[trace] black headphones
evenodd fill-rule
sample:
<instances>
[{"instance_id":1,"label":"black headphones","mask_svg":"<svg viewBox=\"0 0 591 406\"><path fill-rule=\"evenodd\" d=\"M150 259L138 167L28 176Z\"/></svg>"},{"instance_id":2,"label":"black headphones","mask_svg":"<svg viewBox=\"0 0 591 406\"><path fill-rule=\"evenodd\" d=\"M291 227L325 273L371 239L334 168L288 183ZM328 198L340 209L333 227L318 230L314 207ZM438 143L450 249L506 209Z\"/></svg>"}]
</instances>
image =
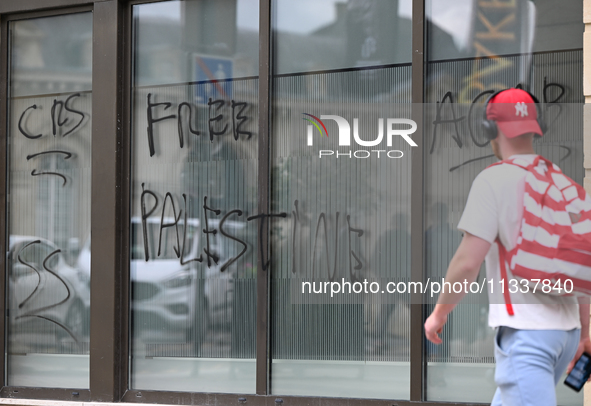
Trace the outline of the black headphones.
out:
<instances>
[{"instance_id":1,"label":"black headphones","mask_svg":"<svg viewBox=\"0 0 591 406\"><path fill-rule=\"evenodd\" d=\"M488 140L492 140L496 138L498 133L498 129L497 124L495 120L489 120L487 117L487 108L490 101L496 96L500 93L504 91L510 89L505 89L495 92L490 96L489 96L484 104L483 117L481 125L482 130L485 136ZM543 134L545 133L547 128L544 120L543 119L542 111L540 102L533 94L526 90L520 89L524 91L531 97L534 102L536 106L537 112L537 121ZM535 133L535 137L539 137L541 136Z\"/></svg>"}]
</instances>

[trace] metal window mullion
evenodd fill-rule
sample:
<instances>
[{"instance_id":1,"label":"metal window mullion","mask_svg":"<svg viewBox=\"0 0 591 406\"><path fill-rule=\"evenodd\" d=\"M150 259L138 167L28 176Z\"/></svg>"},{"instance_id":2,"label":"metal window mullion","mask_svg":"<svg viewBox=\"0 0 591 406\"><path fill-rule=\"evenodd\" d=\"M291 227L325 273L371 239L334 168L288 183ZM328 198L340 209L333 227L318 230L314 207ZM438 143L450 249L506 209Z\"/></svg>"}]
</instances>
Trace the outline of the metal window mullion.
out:
<instances>
[{"instance_id":1,"label":"metal window mullion","mask_svg":"<svg viewBox=\"0 0 591 406\"><path fill-rule=\"evenodd\" d=\"M123 243L121 235L121 192L120 175L121 103L121 81L123 65L121 55L121 33L122 7L117 0L95 2L93 17L93 56L92 79L93 92L92 113L92 183L91 231L92 239L91 274L90 385L92 401L119 401L125 388L121 380L121 372L127 360L123 357L127 343L123 341L122 321L126 319L122 314L127 305L122 300L125 273L121 271L121 247Z\"/></svg>"},{"instance_id":2,"label":"metal window mullion","mask_svg":"<svg viewBox=\"0 0 591 406\"><path fill-rule=\"evenodd\" d=\"M120 188L121 194L119 213L120 235L121 239L120 244L120 292L119 299L121 304L120 313L120 320L121 332L119 336L121 340L119 374L119 401L129 388L130 377L129 346L131 333L129 320L131 303L130 287L130 242L131 192L131 164L132 98L133 53L134 49L133 40L134 36L133 32L132 13L133 7L131 3L127 3L120 8L121 34L120 40L122 56L122 65L120 65L122 82L120 91L122 98L121 116L122 130L120 141L121 152L119 159Z\"/></svg>"},{"instance_id":3,"label":"metal window mullion","mask_svg":"<svg viewBox=\"0 0 591 406\"><path fill-rule=\"evenodd\" d=\"M258 156L258 213L268 213L269 206L270 158L269 154L270 146L270 113L271 79L271 0L260 0L259 7L259 75L258 103L259 107ZM269 221L265 221L260 233L257 263L257 293L256 322L256 395L267 395L269 391L270 358L269 305L270 293L269 289L270 277L270 268L263 272L264 262L270 257L268 235Z\"/></svg>"},{"instance_id":4,"label":"metal window mullion","mask_svg":"<svg viewBox=\"0 0 591 406\"><path fill-rule=\"evenodd\" d=\"M0 155L4 160L0 177L0 209L4 212L3 221L0 225L5 231L0 237L0 247L4 247L5 252L0 267L0 291L4 296L0 318L0 330L2 334L0 345L3 350L0 356L2 364L1 376L2 388L0 392L0 398L5 397L27 399L46 399L86 401L90 399L90 391L86 389L44 387L40 388L8 386L7 363L7 316L6 311L9 294L7 281L6 254L8 250L8 226L10 217L8 201L9 194L8 167L10 158L8 154L9 106L10 45L9 34L9 22L14 21L91 11L91 5L80 6L77 0L63 0L61 6L73 6L56 10L47 8L47 3L24 4L22 3L0 4L1 21L0 26L0 39L0 59L2 63L0 74L0 117L5 126L0 126L0 139L4 139L0 144ZM3 14L13 10L19 14Z\"/></svg>"},{"instance_id":5,"label":"metal window mullion","mask_svg":"<svg viewBox=\"0 0 591 406\"><path fill-rule=\"evenodd\" d=\"M0 71L0 122L5 124L0 127L0 156L4 160L3 165L0 165L0 210L4 215L0 217L0 230L5 230L0 235L0 247L2 250L2 254L0 258L0 291L3 295L0 312L0 364L2 367L0 370L0 381L3 387L7 385L6 360L7 345L6 314L8 296L6 256L8 251L7 242L8 244L8 219L9 217L7 200L8 194L7 186L8 146L8 76L9 72L8 25L7 19L3 17L0 21L0 57L2 64Z\"/></svg>"},{"instance_id":6,"label":"metal window mullion","mask_svg":"<svg viewBox=\"0 0 591 406\"><path fill-rule=\"evenodd\" d=\"M412 87L413 119L417 124L417 130L412 138L419 140L418 147L413 149L412 153L411 176L411 281L424 282L424 269L423 264L424 258L424 234L423 230L424 220L424 202L423 198L424 182L424 141L422 111L424 99L424 66L425 0L412 0ZM425 397L424 389L425 371L423 324L423 316L424 308L422 295L418 292L411 294L410 367L410 401L423 401Z\"/></svg>"}]
</instances>

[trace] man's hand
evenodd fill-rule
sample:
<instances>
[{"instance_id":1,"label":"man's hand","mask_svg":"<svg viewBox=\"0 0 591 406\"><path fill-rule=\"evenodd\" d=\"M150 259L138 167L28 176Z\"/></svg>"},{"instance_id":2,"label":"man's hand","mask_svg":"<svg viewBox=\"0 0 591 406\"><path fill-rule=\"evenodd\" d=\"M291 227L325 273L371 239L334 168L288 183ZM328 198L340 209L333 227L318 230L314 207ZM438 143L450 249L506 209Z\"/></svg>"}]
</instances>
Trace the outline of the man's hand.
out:
<instances>
[{"instance_id":1,"label":"man's hand","mask_svg":"<svg viewBox=\"0 0 591 406\"><path fill-rule=\"evenodd\" d=\"M581 339L579 342L575 356L566 368L566 372L568 375L573 368L574 368L575 364L583 352L591 354L591 341L589 338L589 297L578 297L579 305L579 318L581 321Z\"/></svg>"},{"instance_id":2,"label":"man's hand","mask_svg":"<svg viewBox=\"0 0 591 406\"><path fill-rule=\"evenodd\" d=\"M438 334L441 334L443 327L447 321L447 314L443 314L437 311L437 307L433 312L427 319L424 326L425 331L425 335L428 340L435 344L441 344L442 340Z\"/></svg>"},{"instance_id":3,"label":"man's hand","mask_svg":"<svg viewBox=\"0 0 591 406\"><path fill-rule=\"evenodd\" d=\"M567 368L567 375L572 370L576 362L582 354L584 352L591 354L591 341L589 337L589 328L590 312L589 297L584 297L578 298L579 306L579 314L581 325L581 336L577 351L573 359L569 364Z\"/></svg>"},{"instance_id":4,"label":"man's hand","mask_svg":"<svg viewBox=\"0 0 591 406\"><path fill-rule=\"evenodd\" d=\"M576 354L569 364L566 373L570 373L574 366L576 362L583 353L584 352L591 354L591 341L589 337L587 336L586 338L582 338L579 343Z\"/></svg>"}]
</instances>

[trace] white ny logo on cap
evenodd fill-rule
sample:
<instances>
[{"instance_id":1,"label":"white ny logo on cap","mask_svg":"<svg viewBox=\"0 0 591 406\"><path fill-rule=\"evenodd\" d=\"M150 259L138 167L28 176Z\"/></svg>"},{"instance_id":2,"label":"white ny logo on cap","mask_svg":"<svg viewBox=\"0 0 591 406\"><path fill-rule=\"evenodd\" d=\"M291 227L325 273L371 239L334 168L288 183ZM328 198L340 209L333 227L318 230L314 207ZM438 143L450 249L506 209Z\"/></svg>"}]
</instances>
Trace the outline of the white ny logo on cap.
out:
<instances>
[{"instance_id":1,"label":"white ny logo on cap","mask_svg":"<svg viewBox=\"0 0 591 406\"><path fill-rule=\"evenodd\" d=\"M517 102L515 105L516 111L515 115L517 116L517 115L521 114L521 117L528 116L528 112L526 103L524 102Z\"/></svg>"}]
</instances>

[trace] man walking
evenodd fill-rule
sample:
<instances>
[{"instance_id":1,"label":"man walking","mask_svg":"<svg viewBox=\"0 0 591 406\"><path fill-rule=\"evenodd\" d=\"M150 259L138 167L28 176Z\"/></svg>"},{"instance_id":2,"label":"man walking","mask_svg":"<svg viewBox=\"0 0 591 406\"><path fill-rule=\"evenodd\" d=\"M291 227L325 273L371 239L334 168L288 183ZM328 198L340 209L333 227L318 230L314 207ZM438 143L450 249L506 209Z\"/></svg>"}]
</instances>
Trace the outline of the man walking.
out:
<instances>
[{"instance_id":1,"label":"man walking","mask_svg":"<svg viewBox=\"0 0 591 406\"><path fill-rule=\"evenodd\" d=\"M500 288L501 284L498 239L508 252L514 247L520 230L523 207L523 196L527 171L515 165L505 163L486 168L474 180L458 228L464 232L463 238L447 269L446 282L476 281L483 259L485 261L487 278L495 289L489 289L489 326L496 328L495 345L495 358L496 362L495 381L498 387L492 402L493 406L531 405L536 406L556 406L555 387L571 360L576 360L584 350L591 353L591 342L589 338L589 302L571 297L519 291L510 295L513 312L509 311ZM494 123L491 144L495 156L499 159L519 158L523 163L532 164L537 156L533 148L534 134L542 135L534 100L528 92L520 89L508 89L493 95L486 105L486 118ZM443 342L439 336L450 312L467 292L454 293L446 290L439 296L437 305L424 324L426 338L437 345Z\"/></svg>"}]
</instances>

